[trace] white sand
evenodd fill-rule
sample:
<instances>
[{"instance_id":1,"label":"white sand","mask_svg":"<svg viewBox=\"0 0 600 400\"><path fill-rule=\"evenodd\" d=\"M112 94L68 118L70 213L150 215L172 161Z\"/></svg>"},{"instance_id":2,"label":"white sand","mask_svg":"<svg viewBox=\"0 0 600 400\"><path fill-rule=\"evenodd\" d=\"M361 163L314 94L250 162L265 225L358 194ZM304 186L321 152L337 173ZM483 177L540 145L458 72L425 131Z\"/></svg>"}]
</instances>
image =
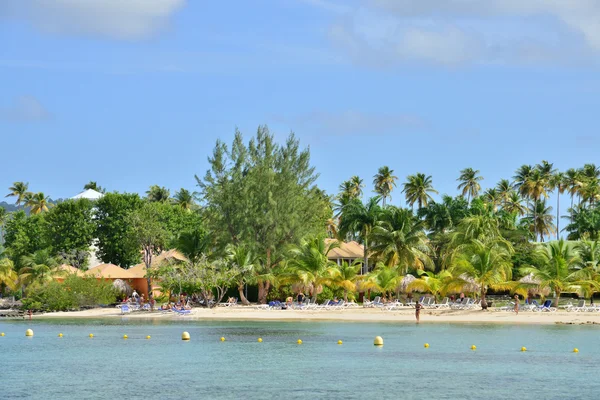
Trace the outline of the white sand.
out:
<instances>
[{"instance_id":1,"label":"white sand","mask_svg":"<svg viewBox=\"0 0 600 400\"><path fill-rule=\"evenodd\" d=\"M274 320L287 321L310 320L323 320L365 322L415 322L414 310L389 311L372 308L362 308L339 310L259 310L248 307L240 307L230 308L218 307L213 309L197 308L193 309L191 314L182 316L172 313L150 312L136 312L124 315L128 318L153 318L171 320L185 319L200 320L252 320L261 321ZM517 316L514 312L474 310L470 311L449 310L422 310L421 315L421 323L497 323L520 324L600 324L600 312L520 312ZM109 309L99 308L97 309L74 312L58 312L32 316L34 319L59 318L123 318L118 308Z\"/></svg>"}]
</instances>

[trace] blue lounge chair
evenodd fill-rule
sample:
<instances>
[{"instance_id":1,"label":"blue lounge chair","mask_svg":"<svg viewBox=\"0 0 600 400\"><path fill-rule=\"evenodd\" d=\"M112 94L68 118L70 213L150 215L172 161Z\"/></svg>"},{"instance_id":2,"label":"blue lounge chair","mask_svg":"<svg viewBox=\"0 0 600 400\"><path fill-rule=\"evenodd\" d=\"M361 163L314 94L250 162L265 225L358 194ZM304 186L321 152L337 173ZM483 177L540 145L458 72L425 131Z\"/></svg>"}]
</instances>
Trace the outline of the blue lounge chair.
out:
<instances>
[{"instance_id":1,"label":"blue lounge chair","mask_svg":"<svg viewBox=\"0 0 600 400\"><path fill-rule=\"evenodd\" d=\"M179 315L184 315L191 314L191 310L184 310L186 309L180 310L175 308L171 308L173 309L171 310Z\"/></svg>"},{"instance_id":2,"label":"blue lounge chair","mask_svg":"<svg viewBox=\"0 0 600 400\"><path fill-rule=\"evenodd\" d=\"M552 303L552 300L547 300L542 304L544 305L540 306L536 309L533 310L536 311L542 311L551 312L556 311L556 308L551 307Z\"/></svg>"}]
</instances>

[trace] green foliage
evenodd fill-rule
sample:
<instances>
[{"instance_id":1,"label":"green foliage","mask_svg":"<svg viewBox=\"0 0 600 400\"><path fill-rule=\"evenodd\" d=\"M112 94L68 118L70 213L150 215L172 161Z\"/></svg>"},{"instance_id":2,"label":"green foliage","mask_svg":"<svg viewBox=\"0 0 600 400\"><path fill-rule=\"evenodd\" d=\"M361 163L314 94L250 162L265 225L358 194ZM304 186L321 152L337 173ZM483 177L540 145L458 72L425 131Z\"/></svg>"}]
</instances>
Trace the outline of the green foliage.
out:
<instances>
[{"instance_id":1,"label":"green foliage","mask_svg":"<svg viewBox=\"0 0 600 400\"><path fill-rule=\"evenodd\" d=\"M63 282L51 281L44 285L40 285L36 286L30 290L26 298L22 299L23 309L29 309L47 311L64 311L114 303L117 298L116 292L110 281L101 281L94 279L85 279L70 273Z\"/></svg>"},{"instance_id":2,"label":"green foliage","mask_svg":"<svg viewBox=\"0 0 600 400\"><path fill-rule=\"evenodd\" d=\"M10 257L14 261L17 271L21 266L21 259L24 256L49 247L47 229L47 225L45 219L45 215L42 214L27 216L24 211L19 211L12 214L12 218L8 219L5 225L4 244Z\"/></svg>"},{"instance_id":3,"label":"green foliage","mask_svg":"<svg viewBox=\"0 0 600 400\"><path fill-rule=\"evenodd\" d=\"M96 210L96 236L98 240L98 248L97 255L104 263L111 263L126 268L140 262L140 248L134 238L132 228L128 222L131 213L141 208L144 202L137 194L130 194L108 193L95 202Z\"/></svg>"},{"instance_id":4,"label":"green foliage","mask_svg":"<svg viewBox=\"0 0 600 400\"><path fill-rule=\"evenodd\" d=\"M600 239L600 204L598 204L593 207L587 208L580 207L576 209L572 210L572 217L571 215L572 222L566 226L565 230L569 232L568 239L573 240L583 239L594 240Z\"/></svg>"},{"instance_id":5,"label":"green foliage","mask_svg":"<svg viewBox=\"0 0 600 400\"><path fill-rule=\"evenodd\" d=\"M86 199L81 199L77 200L69 200L59 203L54 207L44 216L47 224L47 232L50 243L55 254L62 252L67 252L75 250L84 251L88 251L91 245L95 235L96 226L93 219L93 205L91 201Z\"/></svg>"}]
</instances>

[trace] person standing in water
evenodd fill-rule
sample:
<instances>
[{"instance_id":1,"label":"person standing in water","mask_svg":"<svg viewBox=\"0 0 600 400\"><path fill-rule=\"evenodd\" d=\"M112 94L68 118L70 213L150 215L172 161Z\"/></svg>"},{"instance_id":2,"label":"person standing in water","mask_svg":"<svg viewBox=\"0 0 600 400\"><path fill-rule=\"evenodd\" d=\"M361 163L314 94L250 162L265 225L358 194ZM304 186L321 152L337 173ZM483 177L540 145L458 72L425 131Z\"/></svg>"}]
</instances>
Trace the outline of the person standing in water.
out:
<instances>
[{"instance_id":1,"label":"person standing in water","mask_svg":"<svg viewBox=\"0 0 600 400\"><path fill-rule=\"evenodd\" d=\"M515 310L516 315L518 315L519 309L519 298L518 294L516 294L514 300L515 298L514 312Z\"/></svg>"},{"instance_id":2,"label":"person standing in water","mask_svg":"<svg viewBox=\"0 0 600 400\"><path fill-rule=\"evenodd\" d=\"M419 299L418 301L417 299L415 306L415 315L417 323L421 322L420 321L420 312L423 307L420 303Z\"/></svg>"}]
</instances>

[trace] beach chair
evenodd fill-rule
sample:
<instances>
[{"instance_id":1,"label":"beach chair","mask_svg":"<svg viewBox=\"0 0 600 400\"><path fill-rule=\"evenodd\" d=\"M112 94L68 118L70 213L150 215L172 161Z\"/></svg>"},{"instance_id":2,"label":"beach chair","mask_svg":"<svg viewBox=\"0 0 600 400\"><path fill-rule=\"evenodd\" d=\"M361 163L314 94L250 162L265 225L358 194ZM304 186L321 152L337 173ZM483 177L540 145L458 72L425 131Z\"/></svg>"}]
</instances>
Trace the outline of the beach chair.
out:
<instances>
[{"instance_id":1,"label":"beach chair","mask_svg":"<svg viewBox=\"0 0 600 400\"><path fill-rule=\"evenodd\" d=\"M546 312L552 312L556 311L556 308L552 307L551 308L552 302L552 300L547 300L543 303L544 304L533 311ZM583 305L584 306L585 304L585 300Z\"/></svg>"},{"instance_id":2,"label":"beach chair","mask_svg":"<svg viewBox=\"0 0 600 400\"><path fill-rule=\"evenodd\" d=\"M172 311L176 313L177 315L182 316L191 314L191 310L187 310L183 309L172 308Z\"/></svg>"},{"instance_id":3,"label":"beach chair","mask_svg":"<svg viewBox=\"0 0 600 400\"><path fill-rule=\"evenodd\" d=\"M128 304L122 304L124 305L120 305L119 307L121 311L121 314L131 313L131 310Z\"/></svg>"},{"instance_id":4,"label":"beach chair","mask_svg":"<svg viewBox=\"0 0 600 400\"><path fill-rule=\"evenodd\" d=\"M374 299L373 304L373 306L376 307L384 307L385 305L382 301L381 303L381 298L382 297L378 296Z\"/></svg>"},{"instance_id":5,"label":"beach chair","mask_svg":"<svg viewBox=\"0 0 600 400\"><path fill-rule=\"evenodd\" d=\"M356 302L352 301L348 302L344 302L346 303L343 305L345 308L358 308L359 306Z\"/></svg>"},{"instance_id":6,"label":"beach chair","mask_svg":"<svg viewBox=\"0 0 600 400\"><path fill-rule=\"evenodd\" d=\"M588 310L588 307L586 307L586 301L584 300L580 300L577 305L570 308L569 311L576 312L583 312Z\"/></svg>"},{"instance_id":7,"label":"beach chair","mask_svg":"<svg viewBox=\"0 0 600 400\"><path fill-rule=\"evenodd\" d=\"M443 302L434 305L434 308L439 309L449 309L450 307L449 299L450 298L446 297L441 301Z\"/></svg>"},{"instance_id":8,"label":"beach chair","mask_svg":"<svg viewBox=\"0 0 600 400\"><path fill-rule=\"evenodd\" d=\"M454 302L455 303L450 304L450 308L453 309L460 309L466 301L468 299L464 298L462 301L459 299Z\"/></svg>"}]
</instances>

